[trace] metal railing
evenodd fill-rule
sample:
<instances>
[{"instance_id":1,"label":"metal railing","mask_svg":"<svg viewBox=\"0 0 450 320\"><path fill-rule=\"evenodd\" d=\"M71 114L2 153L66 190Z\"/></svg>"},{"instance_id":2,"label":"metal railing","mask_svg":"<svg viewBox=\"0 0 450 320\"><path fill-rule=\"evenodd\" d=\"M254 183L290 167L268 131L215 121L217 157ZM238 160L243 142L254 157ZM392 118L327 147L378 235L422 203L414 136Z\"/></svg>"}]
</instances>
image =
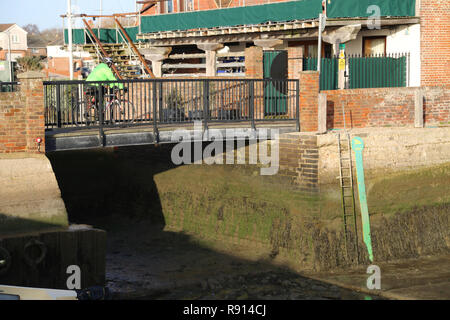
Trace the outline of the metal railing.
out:
<instances>
[{"instance_id":1,"label":"metal railing","mask_svg":"<svg viewBox=\"0 0 450 320\"><path fill-rule=\"evenodd\" d=\"M20 83L18 82L0 82L0 92L13 92L18 91Z\"/></svg>"},{"instance_id":2,"label":"metal railing","mask_svg":"<svg viewBox=\"0 0 450 320\"><path fill-rule=\"evenodd\" d=\"M254 129L258 122L294 121L299 131L299 80L243 79L137 79L135 80L120 80L112 82L58 81L44 81L45 115L45 125L47 130L55 130L62 128L75 130L90 127L95 128L128 127L145 125L152 126L156 132L160 125L192 123L197 120L202 120L205 128L211 123L248 122Z\"/></svg>"}]
</instances>

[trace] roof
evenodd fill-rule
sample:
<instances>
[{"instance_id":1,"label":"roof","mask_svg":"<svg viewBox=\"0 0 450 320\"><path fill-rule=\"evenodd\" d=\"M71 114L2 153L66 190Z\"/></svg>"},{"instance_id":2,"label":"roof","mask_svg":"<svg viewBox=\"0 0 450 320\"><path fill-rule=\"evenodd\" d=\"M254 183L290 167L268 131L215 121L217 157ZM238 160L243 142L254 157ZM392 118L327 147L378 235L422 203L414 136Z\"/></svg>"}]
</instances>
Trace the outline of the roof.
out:
<instances>
[{"instance_id":1,"label":"roof","mask_svg":"<svg viewBox=\"0 0 450 320\"><path fill-rule=\"evenodd\" d=\"M4 32L5 31L14 25L16 24L12 23L10 24L0 24L0 32Z\"/></svg>"}]
</instances>

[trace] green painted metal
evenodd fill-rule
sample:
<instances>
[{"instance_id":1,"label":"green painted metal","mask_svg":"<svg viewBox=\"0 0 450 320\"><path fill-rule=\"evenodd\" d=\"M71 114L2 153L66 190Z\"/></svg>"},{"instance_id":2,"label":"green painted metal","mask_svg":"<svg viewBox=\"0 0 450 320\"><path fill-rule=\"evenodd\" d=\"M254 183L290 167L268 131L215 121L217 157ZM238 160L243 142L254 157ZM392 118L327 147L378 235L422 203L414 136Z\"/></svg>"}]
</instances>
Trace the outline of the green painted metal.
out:
<instances>
[{"instance_id":1,"label":"green painted metal","mask_svg":"<svg viewBox=\"0 0 450 320\"><path fill-rule=\"evenodd\" d=\"M384 56L366 57L348 57L349 71L349 89L360 88L373 88L396 87L406 87L407 67L407 55L402 56L388 57Z\"/></svg>"},{"instance_id":2,"label":"green painted metal","mask_svg":"<svg viewBox=\"0 0 450 320\"><path fill-rule=\"evenodd\" d=\"M335 58L322 58L321 65L320 86L320 90L338 90L338 60ZM317 57L304 57L303 60L303 71L317 71Z\"/></svg>"},{"instance_id":3,"label":"green painted metal","mask_svg":"<svg viewBox=\"0 0 450 320\"><path fill-rule=\"evenodd\" d=\"M363 158L362 154L364 147L364 143L361 137L354 137L352 140L352 148L355 153L356 165L357 179L359 199L361 211L363 232L363 239L368 251L370 261L373 262L373 255L371 239L370 224L366 193L365 184L364 170L363 163Z\"/></svg>"},{"instance_id":4,"label":"green painted metal","mask_svg":"<svg viewBox=\"0 0 450 320\"><path fill-rule=\"evenodd\" d=\"M97 36L102 43L109 43L113 44L118 43L123 43L123 39L120 35L116 33L116 29L99 29L93 29L94 34ZM81 44L90 43L90 40L88 36L85 37L84 29L73 29L72 32L73 44ZM133 27L129 28L124 28L130 37L134 42L138 42L136 37L138 33L138 27ZM65 43L68 43L68 32L67 28L64 32L64 39Z\"/></svg>"},{"instance_id":5,"label":"green painted metal","mask_svg":"<svg viewBox=\"0 0 450 320\"><path fill-rule=\"evenodd\" d=\"M287 79L287 51L283 50L271 50L269 51L264 51L263 56L263 77L266 79L272 79L275 81L268 81L264 83L264 100L265 110L264 108L265 115L281 115L287 113L287 88L282 81L276 81Z\"/></svg>"},{"instance_id":6,"label":"green painted metal","mask_svg":"<svg viewBox=\"0 0 450 320\"><path fill-rule=\"evenodd\" d=\"M166 31L221 27L258 24L269 22L279 22L297 20L317 19L322 10L321 6L322 0L299 0L277 3L221 9L146 16L141 17L141 33L148 33ZM415 0L329 0L327 7L328 18L346 18L367 17L372 15L366 11L369 6L376 5L381 8L381 16L400 17L415 16ZM105 30L105 34L100 33L101 41L107 43L122 42L114 37L115 29L100 29ZM75 44L84 44L83 29L73 29L73 40ZM131 38L135 41L138 27L126 28ZM67 44L67 29L64 37Z\"/></svg>"},{"instance_id":7,"label":"green painted metal","mask_svg":"<svg viewBox=\"0 0 450 320\"><path fill-rule=\"evenodd\" d=\"M398 54L391 56L379 56L363 57L359 56L347 57L349 69L349 89L362 88L375 88L398 87L406 87L407 81L407 54ZM338 90L338 57L331 58L322 58L322 71L320 77L320 90ZM303 70L317 70L317 57L305 57L303 60Z\"/></svg>"}]
</instances>

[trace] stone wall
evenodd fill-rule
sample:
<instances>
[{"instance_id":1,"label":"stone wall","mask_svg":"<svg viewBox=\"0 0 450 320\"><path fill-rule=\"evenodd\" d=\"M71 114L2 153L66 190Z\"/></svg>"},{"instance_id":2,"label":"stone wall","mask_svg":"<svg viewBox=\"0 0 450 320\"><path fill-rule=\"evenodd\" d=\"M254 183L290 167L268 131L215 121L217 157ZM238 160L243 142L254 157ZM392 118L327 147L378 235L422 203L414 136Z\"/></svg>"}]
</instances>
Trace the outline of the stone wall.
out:
<instances>
[{"instance_id":1,"label":"stone wall","mask_svg":"<svg viewBox=\"0 0 450 320\"><path fill-rule=\"evenodd\" d=\"M351 130L351 137L358 136L364 140L365 146L363 153L364 166L368 177L386 172L394 172L436 165L450 162L450 127L444 128L426 128L420 129L404 128L363 129ZM339 176L339 165L337 139L336 134L332 133L317 136L317 143L319 159L318 168L320 185L336 183L336 177ZM354 152L351 153L354 161Z\"/></svg>"},{"instance_id":2,"label":"stone wall","mask_svg":"<svg viewBox=\"0 0 450 320\"><path fill-rule=\"evenodd\" d=\"M420 129L406 128L384 128L380 130L370 128L364 129L355 129L350 132L350 137L358 136L364 139L365 147L363 154L364 166L368 176L378 174L382 172L394 172L446 163L450 161L450 127L442 128L424 128ZM298 184L302 190L315 192L319 191L321 185L336 184L339 173L339 163L337 137L336 133L330 132L322 135L314 133L288 133L280 136L280 167L279 174L291 178L292 182ZM353 164L355 160L352 151Z\"/></svg>"}]
</instances>

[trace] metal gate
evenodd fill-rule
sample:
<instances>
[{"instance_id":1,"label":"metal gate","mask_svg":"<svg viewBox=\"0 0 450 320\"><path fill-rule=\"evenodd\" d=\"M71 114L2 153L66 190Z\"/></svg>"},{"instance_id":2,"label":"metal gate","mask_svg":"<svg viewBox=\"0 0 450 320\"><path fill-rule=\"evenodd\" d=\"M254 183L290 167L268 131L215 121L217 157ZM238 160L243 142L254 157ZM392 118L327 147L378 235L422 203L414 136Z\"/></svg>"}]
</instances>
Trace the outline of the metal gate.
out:
<instances>
[{"instance_id":1,"label":"metal gate","mask_svg":"<svg viewBox=\"0 0 450 320\"><path fill-rule=\"evenodd\" d=\"M264 79L269 79L273 81L266 81L264 88L264 111L265 115L270 115L274 116L287 114L287 100L288 88L283 80L288 79L288 56L286 50L272 50L270 51L264 51L263 56Z\"/></svg>"}]
</instances>

